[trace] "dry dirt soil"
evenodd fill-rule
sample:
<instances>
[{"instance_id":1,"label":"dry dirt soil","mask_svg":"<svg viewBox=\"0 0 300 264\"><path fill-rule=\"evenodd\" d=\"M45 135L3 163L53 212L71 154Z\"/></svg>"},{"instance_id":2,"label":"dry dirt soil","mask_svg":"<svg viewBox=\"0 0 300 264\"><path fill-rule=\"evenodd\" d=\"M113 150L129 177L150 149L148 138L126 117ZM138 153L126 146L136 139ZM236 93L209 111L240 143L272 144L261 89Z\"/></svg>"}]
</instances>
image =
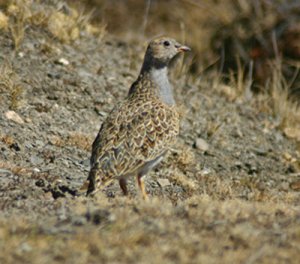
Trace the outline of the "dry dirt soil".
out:
<instances>
[{"instance_id":1,"label":"dry dirt soil","mask_svg":"<svg viewBox=\"0 0 300 264\"><path fill-rule=\"evenodd\" d=\"M0 35L0 61L1 65L0 108L0 263L299 263L300 241L300 230L299 155L295 142L288 140L276 126L276 119L261 110L254 101L227 100L207 76L192 76L175 68L171 75L178 104L182 115L181 132L177 143L159 167L148 175L146 182L150 198L148 202L143 201L137 191L134 180L130 184L130 196L124 198L116 182L93 197L85 197L78 190L86 179L89 169L90 148L101 124L116 102L125 97L129 87L137 76L145 47L143 43L131 45L108 34L102 40L85 34L70 44L62 44L40 28L29 27L20 48L15 52L9 32ZM10 117L12 108L20 118Z\"/></svg>"}]
</instances>

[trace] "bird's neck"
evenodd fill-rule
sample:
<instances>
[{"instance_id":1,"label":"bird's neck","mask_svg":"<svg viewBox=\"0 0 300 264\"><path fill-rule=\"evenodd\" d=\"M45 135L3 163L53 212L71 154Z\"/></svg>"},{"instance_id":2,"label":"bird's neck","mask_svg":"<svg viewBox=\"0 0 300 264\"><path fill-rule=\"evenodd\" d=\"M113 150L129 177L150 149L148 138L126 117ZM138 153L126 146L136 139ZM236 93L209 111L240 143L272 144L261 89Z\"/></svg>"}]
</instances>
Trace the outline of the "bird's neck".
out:
<instances>
[{"instance_id":1,"label":"bird's neck","mask_svg":"<svg viewBox=\"0 0 300 264\"><path fill-rule=\"evenodd\" d=\"M149 78L151 82L153 82L154 86L149 88L152 89L157 89L156 93L157 93L160 99L165 103L169 105L174 105L175 101L173 95L173 90L172 86L169 81L168 76L168 70L167 66L163 67L156 67L148 68L148 69L144 71L142 67L141 73L140 75L144 77Z\"/></svg>"}]
</instances>

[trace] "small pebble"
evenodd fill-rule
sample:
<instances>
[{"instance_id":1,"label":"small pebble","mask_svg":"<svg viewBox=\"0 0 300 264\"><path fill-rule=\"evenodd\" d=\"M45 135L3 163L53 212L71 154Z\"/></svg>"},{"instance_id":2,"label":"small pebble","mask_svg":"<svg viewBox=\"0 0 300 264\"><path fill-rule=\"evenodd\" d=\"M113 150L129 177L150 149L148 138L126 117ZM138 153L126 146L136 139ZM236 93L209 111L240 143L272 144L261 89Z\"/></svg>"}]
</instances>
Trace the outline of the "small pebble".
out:
<instances>
[{"instance_id":1,"label":"small pebble","mask_svg":"<svg viewBox=\"0 0 300 264\"><path fill-rule=\"evenodd\" d=\"M30 163L33 165L37 165L43 163L43 159L41 159L41 158L34 155L33 154L30 158Z\"/></svg>"},{"instance_id":2,"label":"small pebble","mask_svg":"<svg viewBox=\"0 0 300 264\"><path fill-rule=\"evenodd\" d=\"M66 66L70 64L68 60L64 58L60 58L57 62L59 64Z\"/></svg>"},{"instance_id":3,"label":"small pebble","mask_svg":"<svg viewBox=\"0 0 300 264\"><path fill-rule=\"evenodd\" d=\"M244 136L244 135L240 129L241 128L237 128L235 132L235 136L241 138L245 137Z\"/></svg>"},{"instance_id":4,"label":"small pebble","mask_svg":"<svg viewBox=\"0 0 300 264\"><path fill-rule=\"evenodd\" d=\"M21 59L22 58L24 57L24 53L23 52L19 52L18 55Z\"/></svg>"},{"instance_id":5,"label":"small pebble","mask_svg":"<svg viewBox=\"0 0 300 264\"><path fill-rule=\"evenodd\" d=\"M207 151L209 149L209 145L205 140L201 138L197 138L195 143L195 147L200 150L205 151Z\"/></svg>"},{"instance_id":6,"label":"small pebble","mask_svg":"<svg viewBox=\"0 0 300 264\"><path fill-rule=\"evenodd\" d=\"M41 170L35 167L33 170L34 172L39 173L40 171Z\"/></svg>"},{"instance_id":7,"label":"small pebble","mask_svg":"<svg viewBox=\"0 0 300 264\"><path fill-rule=\"evenodd\" d=\"M201 175L207 175L211 173L213 171L209 168L203 168L205 169L201 170L200 174L201 172Z\"/></svg>"},{"instance_id":8,"label":"small pebble","mask_svg":"<svg viewBox=\"0 0 300 264\"><path fill-rule=\"evenodd\" d=\"M280 185L280 190L284 191L288 191L289 189L289 183L287 182L282 182Z\"/></svg>"},{"instance_id":9,"label":"small pebble","mask_svg":"<svg viewBox=\"0 0 300 264\"><path fill-rule=\"evenodd\" d=\"M7 111L5 114L6 118L15 122L19 124L24 124L24 121L23 120L16 112L12 111Z\"/></svg>"},{"instance_id":10,"label":"small pebble","mask_svg":"<svg viewBox=\"0 0 300 264\"><path fill-rule=\"evenodd\" d=\"M158 184L163 188L172 184L170 182L169 180L164 178L161 178L157 180Z\"/></svg>"}]
</instances>

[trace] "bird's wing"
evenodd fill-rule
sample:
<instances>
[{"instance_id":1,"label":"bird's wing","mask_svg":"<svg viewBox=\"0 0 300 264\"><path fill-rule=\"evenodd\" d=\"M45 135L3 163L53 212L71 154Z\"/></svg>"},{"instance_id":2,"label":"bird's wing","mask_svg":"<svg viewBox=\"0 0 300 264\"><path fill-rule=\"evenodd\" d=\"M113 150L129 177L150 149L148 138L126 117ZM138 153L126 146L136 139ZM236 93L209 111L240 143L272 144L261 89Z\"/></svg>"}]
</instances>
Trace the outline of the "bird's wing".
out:
<instances>
[{"instance_id":1,"label":"bird's wing","mask_svg":"<svg viewBox=\"0 0 300 264\"><path fill-rule=\"evenodd\" d=\"M91 164L92 168L89 177L90 181L98 172L100 177L111 178L118 176L124 176L134 172L147 161L150 161L161 155L169 146L179 132L179 119L178 114L174 107L170 107L157 100L148 101L148 100L139 99L126 100L121 104L116 106L104 122L93 144L92 151ZM100 180L105 182L105 179Z\"/></svg>"}]
</instances>

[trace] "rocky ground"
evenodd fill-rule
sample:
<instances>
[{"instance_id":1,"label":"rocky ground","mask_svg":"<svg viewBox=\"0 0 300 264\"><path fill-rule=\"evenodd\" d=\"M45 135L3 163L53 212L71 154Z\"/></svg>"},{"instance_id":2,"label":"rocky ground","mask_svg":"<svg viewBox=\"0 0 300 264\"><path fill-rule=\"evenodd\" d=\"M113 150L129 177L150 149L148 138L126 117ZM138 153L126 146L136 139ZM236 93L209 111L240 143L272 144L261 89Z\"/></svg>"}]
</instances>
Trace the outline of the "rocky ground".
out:
<instances>
[{"instance_id":1,"label":"rocky ground","mask_svg":"<svg viewBox=\"0 0 300 264\"><path fill-rule=\"evenodd\" d=\"M125 97L130 85L137 76L145 47L143 42L134 46L108 34L102 39L85 34L70 44L63 44L41 29L29 27L20 48L16 51L9 33L0 34L0 190L0 263L231 263L298 263L300 244L300 189L299 148L295 142L288 140L276 126L276 121L257 101L229 100L222 92L226 87L211 80L209 76L193 76L175 69L171 74L180 111L182 115L181 133L177 143L159 167L148 175L146 185L151 198L149 202L143 201L136 189L134 180L130 184L130 197L123 197L116 182L94 197L85 197L77 191L86 179L89 169L90 148L101 124L116 102Z\"/></svg>"}]
</instances>

